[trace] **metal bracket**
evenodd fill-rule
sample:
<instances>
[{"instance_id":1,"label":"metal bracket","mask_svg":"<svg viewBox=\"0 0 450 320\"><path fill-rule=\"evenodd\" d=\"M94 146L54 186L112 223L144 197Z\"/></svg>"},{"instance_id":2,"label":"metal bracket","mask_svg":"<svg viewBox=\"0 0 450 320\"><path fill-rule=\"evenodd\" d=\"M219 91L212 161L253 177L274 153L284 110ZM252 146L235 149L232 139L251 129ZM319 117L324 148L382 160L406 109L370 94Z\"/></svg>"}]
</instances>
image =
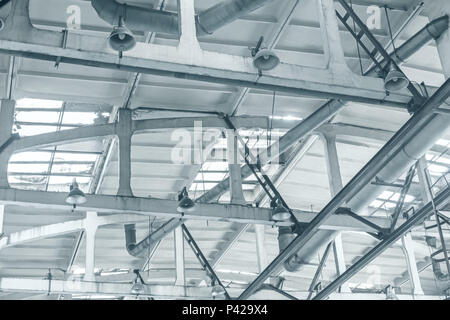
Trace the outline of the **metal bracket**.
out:
<instances>
[{"instance_id":1,"label":"metal bracket","mask_svg":"<svg viewBox=\"0 0 450 320\"><path fill-rule=\"evenodd\" d=\"M367 232L369 234L380 240L384 239L386 236L390 234L389 229L383 228L372 222L355 213L349 208L345 208L341 207L336 210L334 214L339 215L339 214L343 215L347 215L367 225L376 231L375 233Z\"/></svg>"}]
</instances>

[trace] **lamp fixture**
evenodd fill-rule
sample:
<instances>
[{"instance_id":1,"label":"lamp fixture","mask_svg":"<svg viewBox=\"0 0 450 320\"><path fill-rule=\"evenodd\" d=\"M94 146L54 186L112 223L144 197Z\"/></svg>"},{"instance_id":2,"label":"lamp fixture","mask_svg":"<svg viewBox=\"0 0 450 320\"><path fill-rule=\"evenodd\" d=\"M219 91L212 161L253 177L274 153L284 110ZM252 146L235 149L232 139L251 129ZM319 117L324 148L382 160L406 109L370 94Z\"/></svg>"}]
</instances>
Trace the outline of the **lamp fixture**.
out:
<instances>
[{"instance_id":1,"label":"lamp fixture","mask_svg":"<svg viewBox=\"0 0 450 320\"><path fill-rule=\"evenodd\" d=\"M287 208L282 205L278 199L273 199L271 205L272 209L271 220L279 222L285 222L291 219L291 214Z\"/></svg>"},{"instance_id":2,"label":"lamp fixture","mask_svg":"<svg viewBox=\"0 0 450 320\"><path fill-rule=\"evenodd\" d=\"M187 212L191 212L195 210L195 204L193 200L189 198L189 196L186 187L184 187L182 191L179 193L178 198L179 203L178 204L177 211L181 213Z\"/></svg>"},{"instance_id":3,"label":"lamp fixture","mask_svg":"<svg viewBox=\"0 0 450 320\"><path fill-rule=\"evenodd\" d=\"M66 198L66 203L73 205L74 210L75 209L77 205L84 204L87 200L85 195L84 192L79 189L79 186L76 180L76 178L74 178L72 183L70 186L70 191L67 197Z\"/></svg>"}]
</instances>

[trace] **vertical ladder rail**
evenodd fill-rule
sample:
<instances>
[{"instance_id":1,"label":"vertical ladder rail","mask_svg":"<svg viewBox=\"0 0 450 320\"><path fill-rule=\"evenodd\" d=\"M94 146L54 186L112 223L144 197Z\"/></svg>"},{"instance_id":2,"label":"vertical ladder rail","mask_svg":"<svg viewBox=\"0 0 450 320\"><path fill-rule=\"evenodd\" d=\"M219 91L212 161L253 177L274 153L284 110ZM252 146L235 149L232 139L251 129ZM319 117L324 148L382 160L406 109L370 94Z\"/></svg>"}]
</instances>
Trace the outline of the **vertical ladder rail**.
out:
<instances>
[{"instance_id":1,"label":"vertical ladder rail","mask_svg":"<svg viewBox=\"0 0 450 320\"><path fill-rule=\"evenodd\" d=\"M414 164L409 170L403 187L398 201L394 212L392 216L392 221L390 229L390 233L392 233L393 232L397 222L399 216L403 208L406 196L409 190L416 171L416 168L417 164Z\"/></svg>"},{"instance_id":2,"label":"vertical ladder rail","mask_svg":"<svg viewBox=\"0 0 450 320\"><path fill-rule=\"evenodd\" d=\"M448 253L441 225L440 218L440 214L438 211L435 203L432 189L434 185L431 185L429 174L427 169L424 170L424 171L426 186L428 189L431 196L431 201L433 209L434 215L436 221L436 225L441 243L443 254L445 259L447 271L447 274L450 275L450 262Z\"/></svg>"},{"instance_id":3,"label":"vertical ladder rail","mask_svg":"<svg viewBox=\"0 0 450 320\"><path fill-rule=\"evenodd\" d=\"M367 53L381 71L384 72L384 69L376 59L376 54L378 53L384 58L386 62L386 66L393 65L397 71L401 72L406 78L406 76L396 63L387 52L381 44L375 37L365 24L348 4L345 0L337 0L346 12L344 18L336 9L336 14L339 19L356 40ZM425 99L409 79L408 88L413 97L413 101L417 104L420 105L424 103ZM360 33L357 35L346 21L351 17L356 24L360 29ZM375 49L371 53L365 44L361 40L362 36L366 36Z\"/></svg>"},{"instance_id":4,"label":"vertical ladder rail","mask_svg":"<svg viewBox=\"0 0 450 320\"><path fill-rule=\"evenodd\" d=\"M199 261L203 268L209 275L211 277L224 289L225 293L224 293L227 300L231 300L231 298L226 289L212 267L211 266L193 238L186 226L182 223L181 227L183 231L184 236L189 245Z\"/></svg>"},{"instance_id":5,"label":"vertical ladder rail","mask_svg":"<svg viewBox=\"0 0 450 320\"><path fill-rule=\"evenodd\" d=\"M223 118L229 129L232 129L235 133L239 141L244 147L244 153L243 157L245 162L250 168L252 172L264 190L271 200L278 199L281 203L288 211L291 215L292 220L293 220L296 227L301 230L302 226L301 225L296 218L293 212L283 198L269 177L264 172L258 159L255 158L246 144L237 132L237 129L226 114ZM249 161L248 157L250 157L252 162ZM239 150L242 155L242 152L239 148ZM267 187L267 185L270 189L270 192ZM270 193L272 191L273 195Z\"/></svg>"}]
</instances>

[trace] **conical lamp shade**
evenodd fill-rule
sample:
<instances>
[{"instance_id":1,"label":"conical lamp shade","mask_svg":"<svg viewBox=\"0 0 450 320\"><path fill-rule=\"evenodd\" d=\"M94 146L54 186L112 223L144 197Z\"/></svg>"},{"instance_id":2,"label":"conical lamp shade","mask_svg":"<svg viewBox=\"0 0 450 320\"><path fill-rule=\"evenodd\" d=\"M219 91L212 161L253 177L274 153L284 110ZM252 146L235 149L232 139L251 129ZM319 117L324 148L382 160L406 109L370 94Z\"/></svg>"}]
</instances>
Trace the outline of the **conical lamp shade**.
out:
<instances>
[{"instance_id":1,"label":"conical lamp shade","mask_svg":"<svg viewBox=\"0 0 450 320\"><path fill-rule=\"evenodd\" d=\"M279 204L273 209L272 214L272 220L275 221L286 221L290 220L291 216L289 211L283 206Z\"/></svg>"},{"instance_id":2,"label":"conical lamp shade","mask_svg":"<svg viewBox=\"0 0 450 320\"><path fill-rule=\"evenodd\" d=\"M177 211L181 213L184 212L191 212L195 210L195 204L188 196L184 196L179 202L177 209Z\"/></svg>"},{"instance_id":3,"label":"conical lamp shade","mask_svg":"<svg viewBox=\"0 0 450 320\"><path fill-rule=\"evenodd\" d=\"M253 62L255 67L259 70L267 71L270 70L274 69L280 62L279 58L277 56L273 51L266 49L262 49L255 55L254 60Z\"/></svg>"},{"instance_id":4,"label":"conical lamp shade","mask_svg":"<svg viewBox=\"0 0 450 320\"><path fill-rule=\"evenodd\" d=\"M80 190L78 184L75 179L70 187L70 191L67 197L66 198L66 203L73 205L77 205L85 203L87 200L85 195L83 191Z\"/></svg>"},{"instance_id":5,"label":"conical lamp shade","mask_svg":"<svg viewBox=\"0 0 450 320\"><path fill-rule=\"evenodd\" d=\"M108 42L111 48L116 51L128 51L134 48L136 44L136 40L135 40L134 36L129 29L124 26L117 26L119 27L115 27L108 38Z\"/></svg>"},{"instance_id":6,"label":"conical lamp shade","mask_svg":"<svg viewBox=\"0 0 450 320\"><path fill-rule=\"evenodd\" d=\"M387 75L385 79L385 89L390 92L399 91L405 88L409 85L409 81L405 75L401 72L395 69L396 68L392 65L391 64L390 70Z\"/></svg>"}]
</instances>

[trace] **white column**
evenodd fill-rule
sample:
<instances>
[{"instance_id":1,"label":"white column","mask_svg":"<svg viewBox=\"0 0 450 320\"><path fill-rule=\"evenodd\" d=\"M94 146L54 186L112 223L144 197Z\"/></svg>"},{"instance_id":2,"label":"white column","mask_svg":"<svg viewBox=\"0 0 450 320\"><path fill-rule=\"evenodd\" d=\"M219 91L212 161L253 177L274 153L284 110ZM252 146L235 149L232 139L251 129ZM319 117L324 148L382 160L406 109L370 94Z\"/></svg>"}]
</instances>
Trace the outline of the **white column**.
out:
<instances>
[{"instance_id":1,"label":"white column","mask_svg":"<svg viewBox=\"0 0 450 320\"><path fill-rule=\"evenodd\" d=\"M85 248L86 246L85 253L85 272L84 281L95 281L95 276L94 272L95 268L95 242L96 232L98 227L97 214L96 212L86 212Z\"/></svg>"},{"instance_id":2,"label":"white column","mask_svg":"<svg viewBox=\"0 0 450 320\"><path fill-rule=\"evenodd\" d=\"M184 243L183 232L181 227L179 227L174 230L174 240L175 254L176 272L176 276L175 285L180 286L184 286L185 284L185 262L184 247Z\"/></svg>"},{"instance_id":3,"label":"white column","mask_svg":"<svg viewBox=\"0 0 450 320\"><path fill-rule=\"evenodd\" d=\"M254 225L256 238L256 250L257 254L258 270L260 272L264 270L267 265L267 254L265 246L265 226L263 225Z\"/></svg>"},{"instance_id":4,"label":"white column","mask_svg":"<svg viewBox=\"0 0 450 320\"><path fill-rule=\"evenodd\" d=\"M117 195L124 196L133 196L131 188L131 149L132 125L131 110L119 109L119 121L117 127L117 132L119 143L119 187Z\"/></svg>"},{"instance_id":5,"label":"white column","mask_svg":"<svg viewBox=\"0 0 450 320\"><path fill-rule=\"evenodd\" d=\"M343 187L342 178L341 176L339 163L336 146L336 140L334 135L322 134L321 137L324 145L325 157L327 168L330 191L331 196L334 197ZM339 232L334 241L333 246L334 258L336 265L337 274L340 275L346 271L346 267L341 234ZM341 292L350 292L348 285L344 283L341 287Z\"/></svg>"},{"instance_id":6,"label":"white column","mask_svg":"<svg viewBox=\"0 0 450 320\"><path fill-rule=\"evenodd\" d=\"M192 59L199 58L195 55L200 50L200 46L197 39L196 23L195 18L194 0L177 0L178 4L178 13L179 21L180 37L178 49L183 51L188 56Z\"/></svg>"},{"instance_id":7,"label":"white column","mask_svg":"<svg viewBox=\"0 0 450 320\"><path fill-rule=\"evenodd\" d=\"M16 102L13 100L1 99L0 118L0 146L4 144L12 135L12 129L14 121L14 116L15 106ZM11 155L12 150L7 147L0 155L0 187L8 188L9 187L7 175L7 171L9 159Z\"/></svg>"},{"instance_id":8,"label":"white column","mask_svg":"<svg viewBox=\"0 0 450 320\"><path fill-rule=\"evenodd\" d=\"M241 158L238 155L239 152L238 147L238 141L236 136L233 130L227 130L227 143L228 163L230 180L230 203L235 204L244 204L246 203L243 192L242 186L242 182L241 167L238 160Z\"/></svg>"},{"instance_id":9,"label":"white column","mask_svg":"<svg viewBox=\"0 0 450 320\"><path fill-rule=\"evenodd\" d=\"M338 24L333 0L317 0L318 12L320 23L323 42L323 46L326 62L326 67L330 69L334 73L344 76L347 74L352 75L345 62L343 49L339 32Z\"/></svg>"},{"instance_id":10,"label":"white column","mask_svg":"<svg viewBox=\"0 0 450 320\"><path fill-rule=\"evenodd\" d=\"M414 251L414 244L410 233L406 233L402 238L402 249L404 253L406 261L411 284L413 290L413 294L418 295L424 295L421 285L419 273L417 268L417 264Z\"/></svg>"}]
</instances>

